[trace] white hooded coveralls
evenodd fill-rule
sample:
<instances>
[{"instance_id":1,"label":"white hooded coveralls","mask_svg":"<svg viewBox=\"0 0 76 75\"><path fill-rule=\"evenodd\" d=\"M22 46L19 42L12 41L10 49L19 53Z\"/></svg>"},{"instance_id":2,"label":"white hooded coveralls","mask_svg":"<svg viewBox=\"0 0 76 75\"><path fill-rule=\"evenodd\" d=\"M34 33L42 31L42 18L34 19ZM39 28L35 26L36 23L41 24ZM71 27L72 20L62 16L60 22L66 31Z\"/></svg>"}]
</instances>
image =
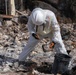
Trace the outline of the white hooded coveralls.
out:
<instances>
[{"instance_id":1,"label":"white hooded coveralls","mask_svg":"<svg viewBox=\"0 0 76 75\"><path fill-rule=\"evenodd\" d=\"M27 22L28 28L29 33L30 31L30 37L27 44L24 48L19 57L19 61L24 61L26 58L34 48L37 44L39 41L46 37L49 37L51 41L54 41L56 43L54 47L56 52L59 53L67 54L67 52L62 40L60 30L60 28L54 13L53 12L49 10L45 10L40 8L35 8L32 12L30 16L29 17L28 24ZM32 21L32 16L33 18L32 14L36 11L38 11L38 10L43 12L43 13L45 20L45 26L43 31L43 27L42 29L41 25L38 25L37 32L36 29L37 24L36 26ZM40 40L39 40L35 39L32 35L32 33L38 33L40 36Z\"/></svg>"}]
</instances>

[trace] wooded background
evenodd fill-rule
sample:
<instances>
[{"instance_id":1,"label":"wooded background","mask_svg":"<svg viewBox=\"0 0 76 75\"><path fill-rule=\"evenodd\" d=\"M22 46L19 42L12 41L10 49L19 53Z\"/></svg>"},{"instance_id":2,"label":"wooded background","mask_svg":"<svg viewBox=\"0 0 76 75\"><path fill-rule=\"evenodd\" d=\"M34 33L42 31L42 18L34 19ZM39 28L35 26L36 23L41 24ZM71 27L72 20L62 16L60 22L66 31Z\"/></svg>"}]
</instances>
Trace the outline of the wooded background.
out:
<instances>
[{"instance_id":1,"label":"wooded background","mask_svg":"<svg viewBox=\"0 0 76 75\"><path fill-rule=\"evenodd\" d=\"M76 22L76 0L0 0L0 14L10 14L11 8L10 10L11 4L10 6L10 1L14 1L15 5L15 9L20 10L18 11L23 11L29 9L31 11L36 7L40 7L44 9L47 9L52 10L59 18L59 16L64 18L65 20L67 17L67 20L71 19L73 21L71 22ZM7 8L6 6L7 4Z\"/></svg>"}]
</instances>

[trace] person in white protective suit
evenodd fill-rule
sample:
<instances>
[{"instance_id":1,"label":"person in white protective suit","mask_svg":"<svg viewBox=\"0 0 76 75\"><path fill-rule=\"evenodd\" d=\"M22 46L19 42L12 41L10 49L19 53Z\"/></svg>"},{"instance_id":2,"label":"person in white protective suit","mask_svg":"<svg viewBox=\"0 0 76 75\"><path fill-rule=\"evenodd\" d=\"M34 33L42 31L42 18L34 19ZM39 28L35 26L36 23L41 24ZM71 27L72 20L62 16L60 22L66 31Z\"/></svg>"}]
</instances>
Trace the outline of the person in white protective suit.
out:
<instances>
[{"instance_id":1,"label":"person in white protective suit","mask_svg":"<svg viewBox=\"0 0 76 75\"><path fill-rule=\"evenodd\" d=\"M26 57L29 55L32 50L34 50L34 47L38 44L36 43L41 42L39 41L46 37L49 37L51 41L55 43L55 46L54 46L56 53L60 54L64 54L64 55L68 56L68 54L65 47L63 42L62 39L60 31L60 27L57 20L55 15L52 11L44 9L39 8L35 8L32 12L30 16L29 17L28 24L27 22L28 28L29 33L30 31L30 37L27 44L24 48L22 52L19 57L19 61L25 61Z\"/></svg>"},{"instance_id":2,"label":"person in white protective suit","mask_svg":"<svg viewBox=\"0 0 76 75\"><path fill-rule=\"evenodd\" d=\"M29 33L30 31L30 37L27 44L24 48L24 49L20 55L19 58L20 61L24 61L31 51L32 51L39 41L46 37L49 37L53 42L57 43L54 48L55 48L56 52L58 53L62 53L67 54L67 52L63 43L60 32L60 28L54 13L52 11L48 10L44 10L40 8L35 8L32 12L30 16L29 17L28 24L27 22ZM39 39L34 36L32 35L35 35L39 37Z\"/></svg>"}]
</instances>

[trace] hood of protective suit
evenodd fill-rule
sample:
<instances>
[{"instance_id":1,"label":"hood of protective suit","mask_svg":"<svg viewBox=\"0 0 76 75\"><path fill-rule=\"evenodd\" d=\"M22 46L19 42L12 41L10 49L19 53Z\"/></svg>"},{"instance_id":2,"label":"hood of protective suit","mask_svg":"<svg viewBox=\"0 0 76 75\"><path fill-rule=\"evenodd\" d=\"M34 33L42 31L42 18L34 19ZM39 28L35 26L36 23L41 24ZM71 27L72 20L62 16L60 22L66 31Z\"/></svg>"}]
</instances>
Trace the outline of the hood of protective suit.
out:
<instances>
[{"instance_id":1,"label":"hood of protective suit","mask_svg":"<svg viewBox=\"0 0 76 75\"><path fill-rule=\"evenodd\" d=\"M38 25L42 25L45 21L45 16L43 10L39 9L33 11L31 17L32 15L32 20L33 24Z\"/></svg>"}]
</instances>

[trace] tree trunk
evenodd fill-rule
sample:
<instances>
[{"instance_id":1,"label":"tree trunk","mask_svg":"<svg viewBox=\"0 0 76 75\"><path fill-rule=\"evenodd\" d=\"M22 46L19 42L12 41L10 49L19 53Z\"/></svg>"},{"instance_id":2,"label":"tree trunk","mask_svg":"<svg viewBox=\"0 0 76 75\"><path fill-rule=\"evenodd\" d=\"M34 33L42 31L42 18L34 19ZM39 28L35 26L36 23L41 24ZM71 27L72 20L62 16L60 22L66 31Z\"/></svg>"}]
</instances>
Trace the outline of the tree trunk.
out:
<instances>
[{"instance_id":1,"label":"tree trunk","mask_svg":"<svg viewBox=\"0 0 76 75\"><path fill-rule=\"evenodd\" d=\"M9 3L10 7L9 5L10 9L10 12L9 10L10 14L11 15L15 15L15 4L14 0L10 0L10 5Z\"/></svg>"},{"instance_id":2,"label":"tree trunk","mask_svg":"<svg viewBox=\"0 0 76 75\"><path fill-rule=\"evenodd\" d=\"M20 0L21 4L21 6L20 10L22 11L24 8L23 4L23 0Z\"/></svg>"}]
</instances>

